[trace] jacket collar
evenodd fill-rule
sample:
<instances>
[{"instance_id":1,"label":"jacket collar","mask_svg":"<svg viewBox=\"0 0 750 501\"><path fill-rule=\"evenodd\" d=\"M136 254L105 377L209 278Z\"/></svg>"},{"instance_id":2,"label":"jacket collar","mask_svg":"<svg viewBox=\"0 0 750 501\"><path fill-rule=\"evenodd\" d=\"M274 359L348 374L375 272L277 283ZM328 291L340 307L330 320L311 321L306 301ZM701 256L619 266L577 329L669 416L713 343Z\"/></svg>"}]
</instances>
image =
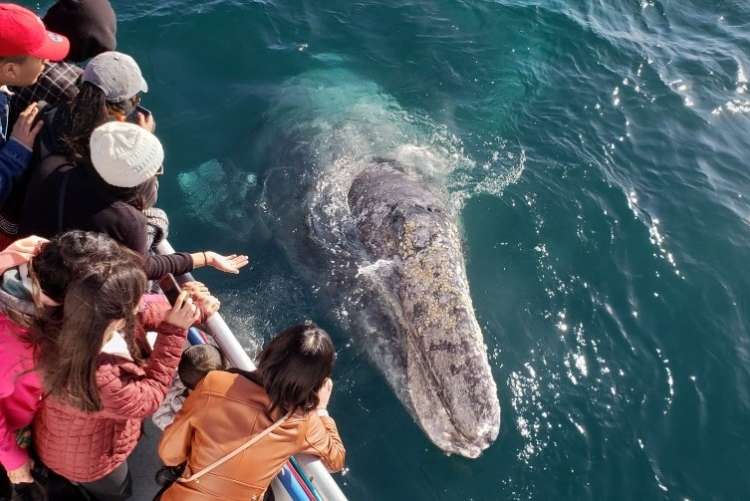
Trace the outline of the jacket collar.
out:
<instances>
[{"instance_id":1,"label":"jacket collar","mask_svg":"<svg viewBox=\"0 0 750 501\"><path fill-rule=\"evenodd\" d=\"M103 353L113 355L124 358L130 361L133 361L133 359L123 335L119 331L115 331L111 338L102 347L100 353Z\"/></svg>"}]
</instances>

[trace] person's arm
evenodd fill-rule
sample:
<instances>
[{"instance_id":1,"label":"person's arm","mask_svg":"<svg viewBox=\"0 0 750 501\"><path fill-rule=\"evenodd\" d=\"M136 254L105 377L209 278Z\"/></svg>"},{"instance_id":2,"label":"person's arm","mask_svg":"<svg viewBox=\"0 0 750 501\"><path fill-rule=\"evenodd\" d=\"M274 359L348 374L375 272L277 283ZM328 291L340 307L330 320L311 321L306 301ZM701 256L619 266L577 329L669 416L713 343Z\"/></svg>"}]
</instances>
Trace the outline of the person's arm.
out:
<instances>
[{"instance_id":1,"label":"person's arm","mask_svg":"<svg viewBox=\"0 0 750 501\"><path fill-rule=\"evenodd\" d=\"M13 180L22 174L30 164L34 142L43 124L41 120L34 123L38 110L36 103L31 103L20 115L13 128L11 136L0 148L0 203L4 202L11 191L13 184Z\"/></svg>"},{"instance_id":2,"label":"person's arm","mask_svg":"<svg viewBox=\"0 0 750 501\"><path fill-rule=\"evenodd\" d=\"M142 298L139 306L138 317L138 321L145 331L152 331L157 329L166 319L171 310L171 306L166 297L161 294L145 294Z\"/></svg>"},{"instance_id":3,"label":"person's arm","mask_svg":"<svg viewBox=\"0 0 750 501\"><path fill-rule=\"evenodd\" d=\"M194 269L193 259L190 254L181 252L167 255L148 255L145 260L144 265L144 270L147 276L151 280L157 280L170 273L177 276L190 272Z\"/></svg>"},{"instance_id":4,"label":"person's arm","mask_svg":"<svg viewBox=\"0 0 750 501\"><path fill-rule=\"evenodd\" d=\"M346 452L342 441L339 434L334 420L328 415L321 415L324 411L313 411L313 415L308 417L308 427L305 436L305 448L300 452L318 456L330 472L336 472L342 470L344 466Z\"/></svg>"},{"instance_id":5,"label":"person's arm","mask_svg":"<svg viewBox=\"0 0 750 501\"><path fill-rule=\"evenodd\" d=\"M117 367L121 362L115 357L98 368L96 378L103 410L106 414L116 418L143 418L153 413L160 405L176 372L186 337L187 329L164 322L159 326L157 339L145 370L145 376L138 377Z\"/></svg>"},{"instance_id":6,"label":"person's arm","mask_svg":"<svg viewBox=\"0 0 750 501\"><path fill-rule=\"evenodd\" d=\"M207 389L209 378L204 378L190 394L184 402L182 407L175 417L173 421L164 431L158 447L158 454L165 466L177 466L186 461L189 455L193 431L192 423L201 411L209 408L210 393Z\"/></svg>"},{"instance_id":7,"label":"person's arm","mask_svg":"<svg viewBox=\"0 0 750 501\"><path fill-rule=\"evenodd\" d=\"M187 330L195 321L199 315L197 308L188 297L187 293L183 292L178 297L166 318L157 328L158 336L145 370L145 376L141 377L125 374L116 358L98 367L96 376L103 412L114 418L143 418L155 412L161 403L175 375L187 334Z\"/></svg>"},{"instance_id":8,"label":"person's arm","mask_svg":"<svg viewBox=\"0 0 750 501\"><path fill-rule=\"evenodd\" d=\"M333 419L328 415L327 408L332 392L333 384L331 378L326 378L318 393L319 404L317 409L307 416L307 428L305 432L305 443L302 452L318 456L331 472L340 471L344 466L346 452Z\"/></svg>"},{"instance_id":9,"label":"person's arm","mask_svg":"<svg viewBox=\"0 0 750 501\"><path fill-rule=\"evenodd\" d=\"M12 190L14 180L22 174L28 166L32 157L32 152L15 140L11 138L0 149L0 203L4 202Z\"/></svg>"}]
</instances>

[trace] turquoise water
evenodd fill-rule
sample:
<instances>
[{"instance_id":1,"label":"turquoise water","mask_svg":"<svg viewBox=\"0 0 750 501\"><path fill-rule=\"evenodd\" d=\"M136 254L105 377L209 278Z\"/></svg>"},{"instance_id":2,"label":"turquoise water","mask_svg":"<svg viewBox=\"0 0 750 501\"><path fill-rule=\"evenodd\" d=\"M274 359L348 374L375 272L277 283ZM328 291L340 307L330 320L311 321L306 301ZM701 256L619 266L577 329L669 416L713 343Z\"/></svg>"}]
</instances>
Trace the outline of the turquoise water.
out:
<instances>
[{"instance_id":1,"label":"turquoise water","mask_svg":"<svg viewBox=\"0 0 750 501\"><path fill-rule=\"evenodd\" d=\"M120 48L137 57L153 89L143 103L154 111L168 156L160 203L171 214L175 248L248 252L254 265L237 278L201 271L200 276L222 297L227 318L250 345L292 322L311 316L333 333L339 352L332 409L348 448L348 471L339 480L350 499L593 499L747 499L750 492L750 351L749 316L750 177L746 161L750 145L750 7L743 1L513 1L381 0L269 1L124 0L113 2L120 16ZM483 329L501 401L503 418L499 440L476 461L443 455L424 437L340 321L342 312L327 312L319 293L278 244L286 221L269 219L262 195L276 135L316 113L324 127L335 125L335 145L320 134L305 145L314 152L350 149L353 156L409 145L405 155L424 167L449 191L463 226L468 274L478 318ZM189 201L195 182L212 183ZM290 97L297 90L309 92L317 102Z\"/></svg>"}]
</instances>

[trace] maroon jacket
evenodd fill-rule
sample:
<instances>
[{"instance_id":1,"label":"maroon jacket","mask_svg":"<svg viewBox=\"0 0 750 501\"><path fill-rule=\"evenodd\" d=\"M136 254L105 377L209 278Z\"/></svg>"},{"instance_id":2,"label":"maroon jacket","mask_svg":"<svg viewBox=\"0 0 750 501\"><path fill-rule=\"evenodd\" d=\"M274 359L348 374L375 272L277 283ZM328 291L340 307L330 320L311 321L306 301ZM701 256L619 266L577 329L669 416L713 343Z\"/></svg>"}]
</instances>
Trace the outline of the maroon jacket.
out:
<instances>
[{"instance_id":1,"label":"maroon jacket","mask_svg":"<svg viewBox=\"0 0 750 501\"><path fill-rule=\"evenodd\" d=\"M141 325L147 329L155 327L159 335L146 365L141 366L122 356L102 352L97 359L96 380L103 409L90 414L69 405L57 397L47 397L43 401L34 421L34 443L39 457L46 466L69 480L80 482L93 482L107 475L124 462L136 446L141 433L141 422L159 407L173 379L185 341L187 331L161 321L169 307L159 303L146 303L141 316Z\"/></svg>"}]
</instances>

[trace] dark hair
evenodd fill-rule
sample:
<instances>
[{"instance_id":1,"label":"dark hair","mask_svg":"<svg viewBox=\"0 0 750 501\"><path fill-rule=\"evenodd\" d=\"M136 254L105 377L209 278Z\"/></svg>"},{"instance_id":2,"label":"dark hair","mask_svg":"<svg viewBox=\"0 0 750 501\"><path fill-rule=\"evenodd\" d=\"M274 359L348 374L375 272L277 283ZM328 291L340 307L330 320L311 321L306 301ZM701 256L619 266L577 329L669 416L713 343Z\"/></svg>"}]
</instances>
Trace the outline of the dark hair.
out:
<instances>
[{"instance_id":1,"label":"dark hair","mask_svg":"<svg viewBox=\"0 0 750 501\"><path fill-rule=\"evenodd\" d=\"M118 200L126 203L141 211L155 206L158 195L158 187L159 185L157 176L153 176L144 182L132 188L115 187L108 184L95 172L103 188Z\"/></svg>"},{"instance_id":2,"label":"dark hair","mask_svg":"<svg viewBox=\"0 0 750 501\"><path fill-rule=\"evenodd\" d=\"M30 268L32 276L37 282L43 293L58 303L62 302L68 285L77 274L92 272L96 268L106 267L115 260L120 259L125 249L111 238L103 234L75 230L57 235L42 245L40 251L32 260Z\"/></svg>"},{"instance_id":3,"label":"dark hair","mask_svg":"<svg viewBox=\"0 0 750 501\"><path fill-rule=\"evenodd\" d=\"M224 368L224 361L220 352L217 348L209 344L196 345L191 346L184 351L181 357L178 367L179 378L188 389L193 390L201 380L205 377L207 373L213 370L220 370Z\"/></svg>"},{"instance_id":4,"label":"dark hair","mask_svg":"<svg viewBox=\"0 0 750 501\"><path fill-rule=\"evenodd\" d=\"M133 359L142 363L142 352L136 341L137 321L135 311L147 287L147 278L135 258L127 259L132 253L124 252L120 259L110 263L106 268L90 272L69 284L62 307L62 320L57 322L43 315L34 321L31 329L37 350L37 369L41 376L47 393L59 398L84 411L92 412L102 409L96 382L96 360L105 341L105 335L111 322L124 318L126 326L122 331Z\"/></svg>"},{"instance_id":5,"label":"dark hair","mask_svg":"<svg viewBox=\"0 0 750 501\"><path fill-rule=\"evenodd\" d=\"M288 328L276 335L264 348L259 357L258 366L254 374L256 379L264 388L272 403L269 413L279 408L284 413L300 410L307 412L315 409L319 402L317 393L326 379L331 373L335 357L335 349L328 334L311 321Z\"/></svg>"},{"instance_id":6,"label":"dark hair","mask_svg":"<svg viewBox=\"0 0 750 501\"><path fill-rule=\"evenodd\" d=\"M83 82L80 86L80 90L74 100L69 104L66 116L65 131L62 135L63 152L70 161L80 165L91 166L89 141L92 133L97 127L112 120L110 112L117 112L127 115L132 111L134 104L129 100L115 103L107 101L104 92L96 86L88 82Z\"/></svg>"}]
</instances>

